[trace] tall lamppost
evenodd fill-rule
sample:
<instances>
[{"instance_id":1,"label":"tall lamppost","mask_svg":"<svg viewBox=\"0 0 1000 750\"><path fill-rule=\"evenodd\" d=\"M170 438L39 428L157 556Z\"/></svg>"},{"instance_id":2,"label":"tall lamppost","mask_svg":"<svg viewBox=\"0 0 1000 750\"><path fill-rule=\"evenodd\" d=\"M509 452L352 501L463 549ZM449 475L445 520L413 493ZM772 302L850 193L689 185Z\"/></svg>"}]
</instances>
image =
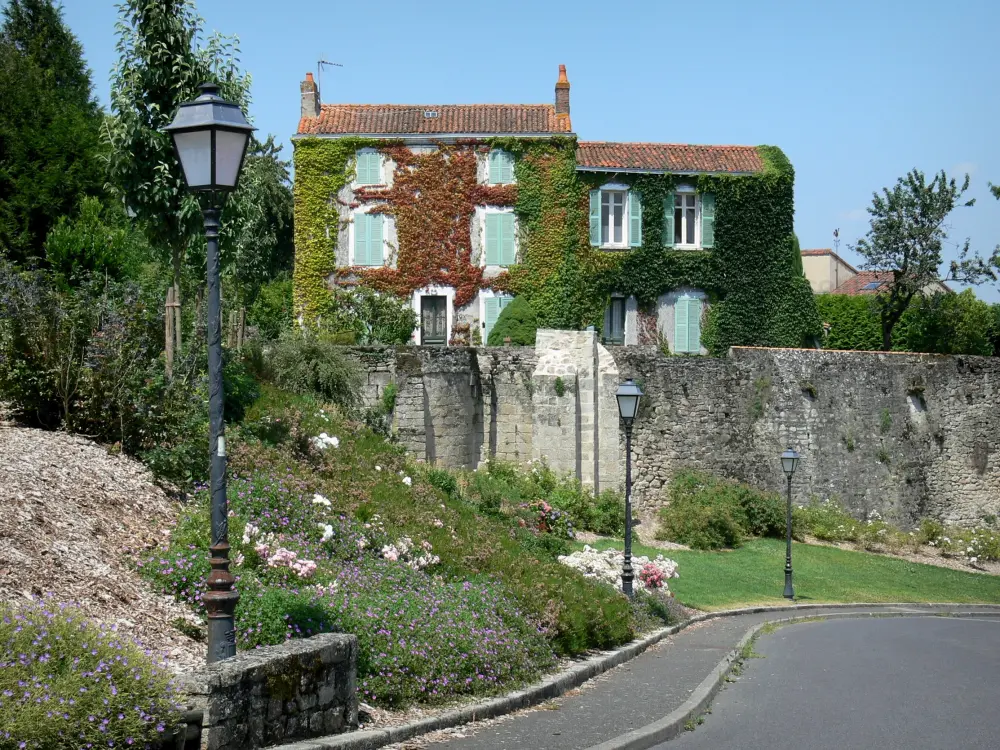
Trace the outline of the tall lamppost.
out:
<instances>
[{"instance_id":1,"label":"tall lamppost","mask_svg":"<svg viewBox=\"0 0 1000 750\"><path fill-rule=\"evenodd\" d=\"M633 584L634 576L631 561L632 527L631 484L631 436L633 423L638 411L639 401L643 393L637 384L631 379L627 379L624 383L621 383L616 393L616 397L620 416L624 423L626 440L625 517L625 537L624 560L622 578L622 590L629 597L633 597Z\"/></svg>"},{"instance_id":2,"label":"tall lamppost","mask_svg":"<svg viewBox=\"0 0 1000 750\"><path fill-rule=\"evenodd\" d=\"M223 416L223 396L219 230L221 205L227 193L235 189L253 129L238 106L222 99L215 84L206 83L199 87L202 93L194 100L181 105L172 123L163 130L170 133L189 191L207 194L203 208L204 226L207 243L209 408L210 423L211 569L207 581L208 590L203 596L208 618L208 663L233 657L235 653L234 611L240 595L233 589L234 579L229 570L229 556L226 481L226 457Z\"/></svg>"},{"instance_id":3,"label":"tall lamppost","mask_svg":"<svg viewBox=\"0 0 1000 750\"><path fill-rule=\"evenodd\" d=\"M782 468L787 478L786 538L786 553L784 597L788 599L794 599L794 593L792 579L792 564L791 560L792 542L792 477L800 459L800 455L790 447L781 454L781 462Z\"/></svg>"}]
</instances>

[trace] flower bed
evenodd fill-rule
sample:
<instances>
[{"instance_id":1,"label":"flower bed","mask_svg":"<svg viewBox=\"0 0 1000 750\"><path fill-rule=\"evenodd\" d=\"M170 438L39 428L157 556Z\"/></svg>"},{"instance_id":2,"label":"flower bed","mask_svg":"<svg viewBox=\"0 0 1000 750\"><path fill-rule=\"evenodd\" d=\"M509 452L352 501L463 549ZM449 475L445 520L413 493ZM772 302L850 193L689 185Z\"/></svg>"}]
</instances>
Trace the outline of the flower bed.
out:
<instances>
[{"instance_id":1,"label":"flower bed","mask_svg":"<svg viewBox=\"0 0 1000 750\"><path fill-rule=\"evenodd\" d=\"M62 748L147 746L162 739L176 720L176 708L172 701L173 690L165 665L153 662L151 654L115 628L87 622L75 609L46 600L37 600L16 609L5 605L0 606L0 748L58 750Z\"/></svg>"},{"instance_id":2,"label":"flower bed","mask_svg":"<svg viewBox=\"0 0 1000 750\"><path fill-rule=\"evenodd\" d=\"M620 585L625 553L612 549L600 551L585 544L584 550L557 557L559 562L580 572L587 578L595 579L616 587ZM667 581L672 578L679 578L678 563L661 555L652 560L646 556L633 556L632 561L633 570L638 571L638 580L647 588L668 589Z\"/></svg>"}]
</instances>

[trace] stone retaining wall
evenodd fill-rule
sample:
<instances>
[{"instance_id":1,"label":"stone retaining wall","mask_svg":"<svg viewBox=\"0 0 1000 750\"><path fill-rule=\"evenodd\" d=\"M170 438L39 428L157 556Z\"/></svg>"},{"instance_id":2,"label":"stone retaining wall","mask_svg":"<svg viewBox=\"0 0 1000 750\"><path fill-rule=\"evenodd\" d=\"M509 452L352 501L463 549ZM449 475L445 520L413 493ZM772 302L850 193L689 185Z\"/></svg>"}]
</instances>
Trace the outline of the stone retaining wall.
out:
<instances>
[{"instance_id":1,"label":"stone retaining wall","mask_svg":"<svg viewBox=\"0 0 1000 750\"><path fill-rule=\"evenodd\" d=\"M180 678L179 690L188 698L188 714L201 713L201 748L209 750L251 750L281 743L333 734L356 729L358 724L358 704L356 680L357 640L354 635L322 634L306 639L296 639L280 645L239 653L234 657Z\"/></svg>"},{"instance_id":2,"label":"stone retaining wall","mask_svg":"<svg viewBox=\"0 0 1000 750\"><path fill-rule=\"evenodd\" d=\"M539 459L595 488L620 488L624 475L624 446L613 392L622 378L636 377L646 392L633 437L634 500L640 509L651 510L664 502L663 489L680 468L695 467L773 489L785 489L777 455L790 444L804 456L792 484L797 501L836 497L861 516L874 510L905 527L924 516L973 525L985 514L1000 514L1000 359L888 353L734 348L726 358L665 356L648 347L603 347L593 332L539 331L536 348L413 348L355 350L365 363L368 379L366 400L374 400L388 381L399 387L393 424L401 443L418 458L451 467L474 467L493 457L520 462Z\"/></svg>"}]
</instances>

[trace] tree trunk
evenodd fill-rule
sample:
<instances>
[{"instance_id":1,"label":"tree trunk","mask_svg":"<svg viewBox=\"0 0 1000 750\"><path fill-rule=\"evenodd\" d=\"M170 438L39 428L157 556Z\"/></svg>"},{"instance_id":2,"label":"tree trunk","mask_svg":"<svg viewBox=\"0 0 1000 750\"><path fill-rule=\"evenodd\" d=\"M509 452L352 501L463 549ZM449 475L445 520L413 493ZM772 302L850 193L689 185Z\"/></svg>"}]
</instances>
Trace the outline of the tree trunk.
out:
<instances>
[{"instance_id":1,"label":"tree trunk","mask_svg":"<svg viewBox=\"0 0 1000 750\"><path fill-rule=\"evenodd\" d=\"M165 306L165 371L167 379L171 381L173 374L174 348L173 322L174 318L173 311L174 287L170 287L167 291Z\"/></svg>"}]
</instances>

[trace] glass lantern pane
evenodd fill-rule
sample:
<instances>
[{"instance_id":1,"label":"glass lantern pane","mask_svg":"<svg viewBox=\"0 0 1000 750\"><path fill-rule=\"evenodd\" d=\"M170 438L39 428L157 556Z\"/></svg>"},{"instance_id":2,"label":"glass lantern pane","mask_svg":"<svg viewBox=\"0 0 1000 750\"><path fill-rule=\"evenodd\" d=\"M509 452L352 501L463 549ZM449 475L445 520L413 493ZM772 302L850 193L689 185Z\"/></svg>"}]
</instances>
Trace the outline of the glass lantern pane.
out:
<instances>
[{"instance_id":1,"label":"glass lantern pane","mask_svg":"<svg viewBox=\"0 0 1000 750\"><path fill-rule=\"evenodd\" d=\"M248 134L239 132L225 131L219 130L216 134L216 185L232 188L236 183L243 156Z\"/></svg>"},{"instance_id":2,"label":"glass lantern pane","mask_svg":"<svg viewBox=\"0 0 1000 750\"><path fill-rule=\"evenodd\" d=\"M193 189L211 186L211 131L202 131L178 133L173 134L174 140L188 186Z\"/></svg>"},{"instance_id":3,"label":"glass lantern pane","mask_svg":"<svg viewBox=\"0 0 1000 750\"><path fill-rule=\"evenodd\" d=\"M618 395L617 398L621 417L625 419L632 419L636 416L637 408L638 396L630 395Z\"/></svg>"}]
</instances>

